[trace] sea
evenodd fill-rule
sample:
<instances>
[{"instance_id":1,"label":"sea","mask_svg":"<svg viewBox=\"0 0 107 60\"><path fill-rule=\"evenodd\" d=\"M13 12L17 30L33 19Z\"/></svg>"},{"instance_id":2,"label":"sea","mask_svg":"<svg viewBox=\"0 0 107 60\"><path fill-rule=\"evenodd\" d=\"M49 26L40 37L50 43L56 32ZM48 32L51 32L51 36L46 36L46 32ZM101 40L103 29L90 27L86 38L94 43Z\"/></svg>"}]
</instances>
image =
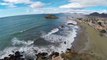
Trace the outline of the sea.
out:
<instances>
[{"instance_id":1,"label":"sea","mask_svg":"<svg viewBox=\"0 0 107 60\"><path fill-rule=\"evenodd\" d=\"M0 59L5 58L3 57L8 57L9 54L13 54L13 52L18 51L23 52L24 57L29 57L34 58L36 53L43 52L48 52L49 54L54 51L57 52L62 53L60 52L65 52L67 48L71 48L72 44L73 41L77 34L78 26L76 25L67 25L67 15L63 14L53 14L59 18L57 19L47 19L44 17L48 15L46 14L31 14L29 15L25 15L13 16L0 18Z\"/></svg>"}]
</instances>

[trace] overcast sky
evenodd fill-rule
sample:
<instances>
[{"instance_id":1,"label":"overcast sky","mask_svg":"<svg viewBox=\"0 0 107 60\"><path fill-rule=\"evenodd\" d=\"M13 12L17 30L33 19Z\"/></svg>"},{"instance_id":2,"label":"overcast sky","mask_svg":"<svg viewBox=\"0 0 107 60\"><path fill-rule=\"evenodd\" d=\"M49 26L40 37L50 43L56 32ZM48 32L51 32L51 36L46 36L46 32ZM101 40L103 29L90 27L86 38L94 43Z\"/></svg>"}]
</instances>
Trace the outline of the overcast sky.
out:
<instances>
[{"instance_id":1,"label":"overcast sky","mask_svg":"<svg viewBox=\"0 0 107 60\"><path fill-rule=\"evenodd\" d=\"M70 12L68 13L72 12L77 13L75 12L80 13L88 13L96 11L97 12L107 12L107 0L0 0L0 17L8 16L17 15L29 14L33 14L48 13L55 13Z\"/></svg>"}]
</instances>

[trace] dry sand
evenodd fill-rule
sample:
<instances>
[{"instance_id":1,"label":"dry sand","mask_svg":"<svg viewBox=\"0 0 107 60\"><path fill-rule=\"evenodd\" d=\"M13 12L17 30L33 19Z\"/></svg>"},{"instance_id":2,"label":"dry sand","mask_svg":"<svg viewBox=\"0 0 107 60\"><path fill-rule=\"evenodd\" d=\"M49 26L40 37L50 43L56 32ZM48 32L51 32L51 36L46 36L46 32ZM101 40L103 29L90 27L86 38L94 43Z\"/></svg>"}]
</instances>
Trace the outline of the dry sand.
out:
<instances>
[{"instance_id":1,"label":"dry sand","mask_svg":"<svg viewBox=\"0 0 107 60\"><path fill-rule=\"evenodd\" d=\"M80 22L82 23L78 24L80 25L81 29L78 35L77 36L75 41L74 41L72 49L73 49L78 52L81 53L86 53L92 55L92 59L90 60L107 60L107 37L103 37L99 35L101 34L96 30L87 24L85 23Z\"/></svg>"}]
</instances>

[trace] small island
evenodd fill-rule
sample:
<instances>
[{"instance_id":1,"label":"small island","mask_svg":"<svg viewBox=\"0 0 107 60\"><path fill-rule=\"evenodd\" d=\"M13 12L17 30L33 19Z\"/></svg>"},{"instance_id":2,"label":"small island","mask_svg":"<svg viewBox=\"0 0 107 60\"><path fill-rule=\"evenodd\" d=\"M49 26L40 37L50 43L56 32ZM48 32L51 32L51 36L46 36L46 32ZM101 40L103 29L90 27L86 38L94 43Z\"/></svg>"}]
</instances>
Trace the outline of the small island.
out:
<instances>
[{"instance_id":1,"label":"small island","mask_svg":"<svg viewBox=\"0 0 107 60\"><path fill-rule=\"evenodd\" d=\"M58 19L58 17L52 14L49 14L44 18L49 19Z\"/></svg>"}]
</instances>

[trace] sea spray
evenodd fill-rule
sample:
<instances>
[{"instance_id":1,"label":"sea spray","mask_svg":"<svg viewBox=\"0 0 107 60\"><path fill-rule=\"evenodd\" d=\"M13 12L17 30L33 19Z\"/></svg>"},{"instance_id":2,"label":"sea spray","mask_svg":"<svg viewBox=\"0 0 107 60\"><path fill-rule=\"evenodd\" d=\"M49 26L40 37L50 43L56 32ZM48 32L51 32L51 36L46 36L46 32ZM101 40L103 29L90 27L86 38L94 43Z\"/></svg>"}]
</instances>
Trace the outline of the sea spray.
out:
<instances>
[{"instance_id":1,"label":"sea spray","mask_svg":"<svg viewBox=\"0 0 107 60\"><path fill-rule=\"evenodd\" d=\"M23 56L24 54L24 57L28 57L28 56L33 58L36 56L34 55L40 52L48 52L49 54L53 51L61 53L62 51L65 52L67 48L71 48L72 45L71 44L74 40L74 39L76 36L77 32L76 32L78 28L76 27L78 26L73 26L71 27L65 27L67 28L63 29L64 33L62 34L66 34L67 32L67 35L66 36L62 35L55 34L56 32L60 32L60 29L58 29L54 30L54 29L49 32L46 34L41 34L41 38L43 38L43 39L53 43L59 43L59 46L51 45L45 46L47 47L41 46L37 46L33 45L33 41L29 41L19 40L19 39L15 37L10 41L12 41L12 45L14 45L13 47L9 47L5 49L2 51L1 50L2 53L0 55L1 57L0 58L2 58L9 55L9 54L13 54L12 50L13 51L17 51L24 52ZM15 45L21 45L19 44L23 45L20 47L16 47ZM64 43L65 41L66 43L67 44ZM35 52L36 51L38 52Z\"/></svg>"},{"instance_id":2,"label":"sea spray","mask_svg":"<svg viewBox=\"0 0 107 60\"><path fill-rule=\"evenodd\" d=\"M30 45L34 43L35 42L30 40L28 41L20 40L22 41L18 40L15 36L12 40L12 45Z\"/></svg>"},{"instance_id":3,"label":"sea spray","mask_svg":"<svg viewBox=\"0 0 107 60\"><path fill-rule=\"evenodd\" d=\"M46 35L44 36L48 36L59 31L59 30L60 29L56 28L52 30Z\"/></svg>"}]
</instances>

